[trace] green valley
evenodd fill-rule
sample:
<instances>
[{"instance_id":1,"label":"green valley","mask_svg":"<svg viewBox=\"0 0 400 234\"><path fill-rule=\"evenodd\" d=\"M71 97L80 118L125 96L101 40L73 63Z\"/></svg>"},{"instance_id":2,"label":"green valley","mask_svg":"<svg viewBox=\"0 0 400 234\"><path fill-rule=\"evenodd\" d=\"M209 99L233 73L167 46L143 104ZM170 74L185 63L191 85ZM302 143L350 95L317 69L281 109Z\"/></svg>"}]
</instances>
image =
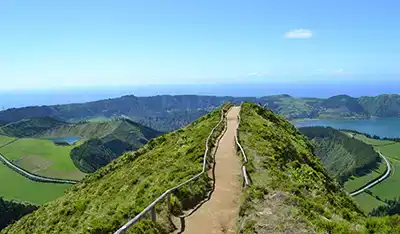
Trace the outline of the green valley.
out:
<instances>
[{"instance_id":1,"label":"green valley","mask_svg":"<svg viewBox=\"0 0 400 234\"><path fill-rule=\"evenodd\" d=\"M38 182L30 180L23 176L11 170L7 167L4 164L0 163L0 196L7 200L13 200L21 202L28 202L34 204L43 204L50 201L55 199L60 196L64 194L64 191L68 188L72 186L68 184L58 184L46 183Z\"/></svg>"}]
</instances>

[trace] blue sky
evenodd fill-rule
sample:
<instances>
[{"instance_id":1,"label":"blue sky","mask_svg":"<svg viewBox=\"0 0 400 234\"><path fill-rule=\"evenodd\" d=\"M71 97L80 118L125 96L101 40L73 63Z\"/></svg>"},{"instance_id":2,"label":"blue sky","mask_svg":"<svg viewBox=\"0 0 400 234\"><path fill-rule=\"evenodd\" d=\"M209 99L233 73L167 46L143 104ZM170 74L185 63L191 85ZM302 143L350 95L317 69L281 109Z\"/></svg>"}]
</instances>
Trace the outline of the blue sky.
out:
<instances>
[{"instance_id":1,"label":"blue sky","mask_svg":"<svg viewBox=\"0 0 400 234\"><path fill-rule=\"evenodd\" d=\"M400 2L396 1L317 0L289 1L151 1L95 1L91 0L79 1L29 1L0 1L0 78L2 82L0 89L29 89L80 86L134 85L141 84L229 83L336 82L356 82L368 80L400 79L400 13Z\"/></svg>"}]
</instances>

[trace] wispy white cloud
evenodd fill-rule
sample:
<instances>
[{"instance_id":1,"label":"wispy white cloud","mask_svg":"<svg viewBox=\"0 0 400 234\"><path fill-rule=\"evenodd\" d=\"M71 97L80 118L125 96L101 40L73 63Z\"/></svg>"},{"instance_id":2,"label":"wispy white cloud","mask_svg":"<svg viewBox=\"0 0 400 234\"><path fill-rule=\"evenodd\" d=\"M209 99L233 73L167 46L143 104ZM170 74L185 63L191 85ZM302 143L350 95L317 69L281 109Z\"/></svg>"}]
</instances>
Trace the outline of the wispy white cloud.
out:
<instances>
[{"instance_id":1,"label":"wispy white cloud","mask_svg":"<svg viewBox=\"0 0 400 234\"><path fill-rule=\"evenodd\" d=\"M289 31L284 34L284 38L291 39L308 39L312 37L313 36L313 32L311 30L305 29L294 29Z\"/></svg>"},{"instance_id":2,"label":"wispy white cloud","mask_svg":"<svg viewBox=\"0 0 400 234\"><path fill-rule=\"evenodd\" d=\"M255 77L266 76L267 74L266 73L256 72L250 72L252 73L248 73L247 76Z\"/></svg>"},{"instance_id":3,"label":"wispy white cloud","mask_svg":"<svg viewBox=\"0 0 400 234\"><path fill-rule=\"evenodd\" d=\"M347 71L342 68L338 69L334 71L333 71L329 74L335 76L340 76L349 75L352 73L348 71Z\"/></svg>"}]
</instances>

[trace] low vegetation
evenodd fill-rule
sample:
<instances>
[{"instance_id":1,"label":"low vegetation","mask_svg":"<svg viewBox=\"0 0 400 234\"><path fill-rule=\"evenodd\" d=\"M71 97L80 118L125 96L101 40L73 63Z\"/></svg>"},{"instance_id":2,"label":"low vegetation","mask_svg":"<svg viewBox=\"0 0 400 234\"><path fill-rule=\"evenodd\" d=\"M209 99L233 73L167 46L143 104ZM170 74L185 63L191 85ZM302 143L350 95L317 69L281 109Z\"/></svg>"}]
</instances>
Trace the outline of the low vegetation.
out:
<instances>
[{"instance_id":1,"label":"low vegetation","mask_svg":"<svg viewBox=\"0 0 400 234\"><path fill-rule=\"evenodd\" d=\"M400 214L400 202L399 198L396 198L392 200L385 200L385 204L373 209L370 213L370 215L375 216L384 216L391 215Z\"/></svg>"},{"instance_id":2,"label":"low vegetation","mask_svg":"<svg viewBox=\"0 0 400 234\"><path fill-rule=\"evenodd\" d=\"M330 127L305 127L299 129L301 133L309 138L314 147L314 152L321 160L324 166L332 176L338 180L342 184L348 180L351 176L360 176L368 174L379 167L381 162L381 158L378 153L374 150L372 146L368 145L361 141L353 138L347 134Z\"/></svg>"},{"instance_id":3,"label":"low vegetation","mask_svg":"<svg viewBox=\"0 0 400 234\"><path fill-rule=\"evenodd\" d=\"M0 197L0 231L8 225L16 221L23 216L27 214L31 213L37 209L39 207L29 204L18 203L10 201L7 201Z\"/></svg>"},{"instance_id":4,"label":"low vegetation","mask_svg":"<svg viewBox=\"0 0 400 234\"><path fill-rule=\"evenodd\" d=\"M24 217L14 224L6 228L1 233L109 233L114 231L140 212L164 191L185 181L201 171L206 139L211 131L221 119L221 109L217 109L195 121L182 129L155 138L137 151L125 154L94 173L87 176L79 183L70 188L65 195L40 207L37 211ZM210 178L205 175L178 190L169 198L169 202L163 201L157 206L158 222L155 224L145 218L131 228L130 233L164 233L174 228L168 218L170 213L179 214L182 210L190 208L205 197L211 188ZM220 124L210 139L210 144L215 144L217 138L224 128L224 124ZM224 106L225 111L230 106Z\"/></svg>"},{"instance_id":5,"label":"low vegetation","mask_svg":"<svg viewBox=\"0 0 400 234\"><path fill-rule=\"evenodd\" d=\"M387 233L398 233L400 229L400 216L395 216L380 218L367 218L342 188L329 175L322 165L318 157L313 154L313 145L294 126L281 117L276 115L271 111L253 104L245 103L242 108L241 116L242 120L239 129L239 139L243 146L248 158L247 168L252 184L244 190L241 202L238 224L239 233Z\"/></svg>"}]
</instances>

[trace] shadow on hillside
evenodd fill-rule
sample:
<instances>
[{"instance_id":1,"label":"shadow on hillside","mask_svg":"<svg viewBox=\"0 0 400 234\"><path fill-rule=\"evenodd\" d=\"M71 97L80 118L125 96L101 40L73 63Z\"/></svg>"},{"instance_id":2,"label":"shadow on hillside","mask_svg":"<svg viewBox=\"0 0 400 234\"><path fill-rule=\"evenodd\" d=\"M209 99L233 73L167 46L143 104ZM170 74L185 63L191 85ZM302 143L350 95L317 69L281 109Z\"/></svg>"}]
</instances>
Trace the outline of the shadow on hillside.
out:
<instances>
[{"instance_id":1,"label":"shadow on hillside","mask_svg":"<svg viewBox=\"0 0 400 234\"><path fill-rule=\"evenodd\" d=\"M353 174L353 178L352 176L349 177L345 180L343 180L343 183L350 180L354 180L354 178L355 177L360 177L365 176L373 172L374 171L378 173L378 174L382 174L383 173L379 172L379 168L381 164L383 162L381 157L380 156L377 160L370 163L361 168L357 168Z\"/></svg>"}]
</instances>

